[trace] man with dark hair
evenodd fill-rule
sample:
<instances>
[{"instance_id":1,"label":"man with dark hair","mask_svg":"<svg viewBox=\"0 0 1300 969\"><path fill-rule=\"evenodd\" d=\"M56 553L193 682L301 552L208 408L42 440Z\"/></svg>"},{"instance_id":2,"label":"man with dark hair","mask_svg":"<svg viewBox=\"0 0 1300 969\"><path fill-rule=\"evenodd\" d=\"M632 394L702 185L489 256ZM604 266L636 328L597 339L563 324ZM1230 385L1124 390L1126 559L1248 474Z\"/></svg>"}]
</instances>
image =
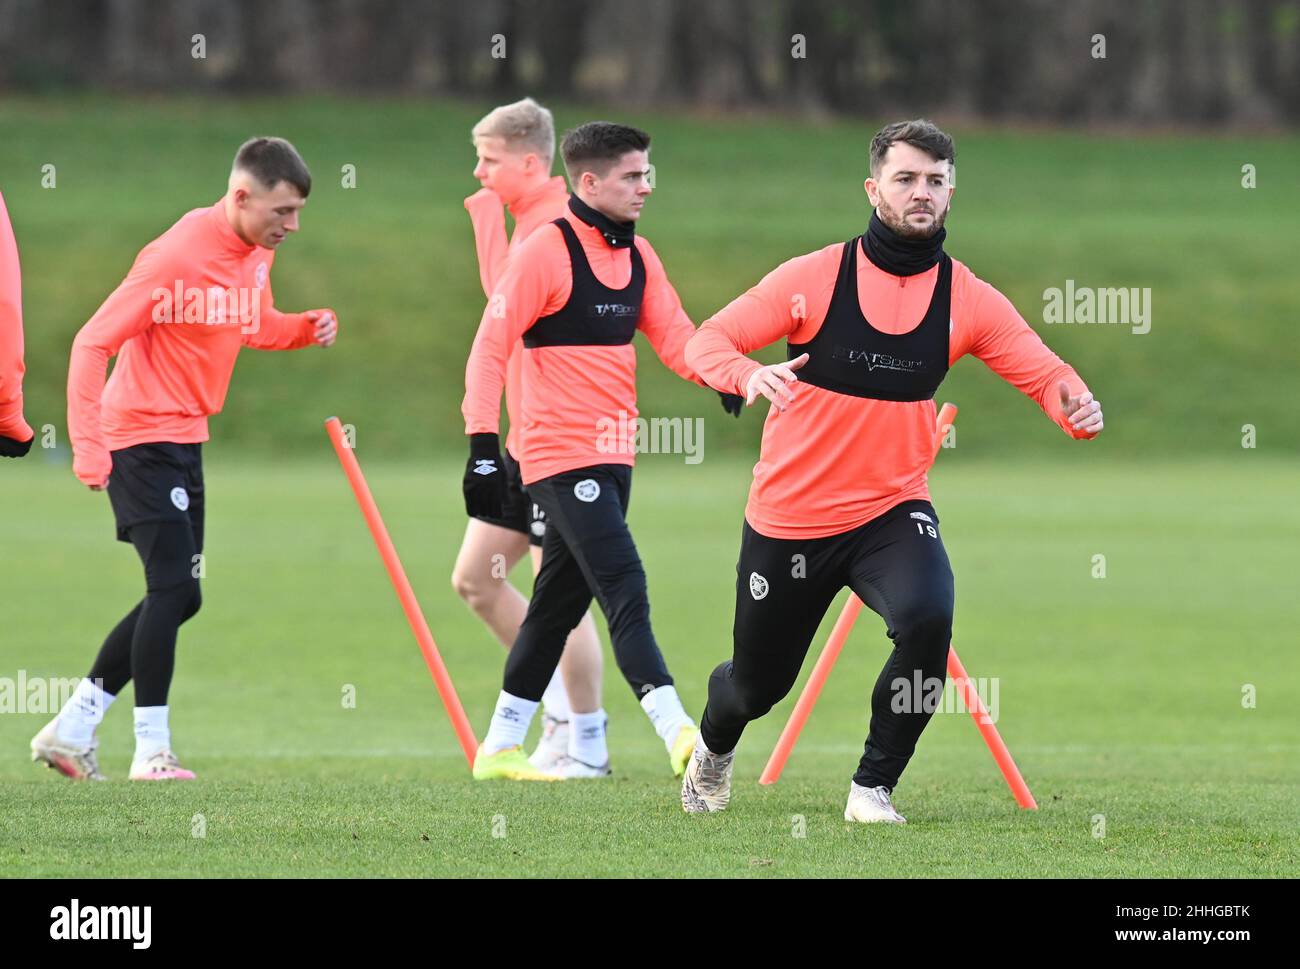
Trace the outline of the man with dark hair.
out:
<instances>
[{"instance_id":1,"label":"man with dark hair","mask_svg":"<svg viewBox=\"0 0 1300 969\"><path fill-rule=\"evenodd\" d=\"M23 408L24 344L23 340L20 267L18 250L3 197L0 195L0 456L20 458L28 453L34 440L34 432L24 419Z\"/></svg>"},{"instance_id":2,"label":"man with dark hair","mask_svg":"<svg viewBox=\"0 0 1300 969\"><path fill-rule=\"evenodd\" d=\"M271 137L257 137L247 141L238 150L233 165L234 170L249 173L267 190L282 182L297 190L298 195L304 200L311 194L311 175L305 163L294 147L286 139Z\"/></svg>"},{"instance_id":3,"label":"man with dark hair","mask_svg":"<svg viewBox=\"0 0 1300 969\"><path fill-rule=\"evenodd\" d=\"M522 755L521 744L568 636L595 597L606 617L617 664L665 745L675 774L680 774L695 742L696 727L684 711L651 629L645 574L626 522L634 452L636 406L634 333L642 330L663 362L685 379L702 383L684 359L684 347L695 330L651 245L634 230L649 193L648 134L623 125L595 121L568 132L561 146L573 193L564 216L536 230L511 258L485 310L467 365L463 411L471 450L463 488L469 515L499 515L506 487L498 436L500 399L511 347L524 340L519 464L524 485L547 518L541 565L527 613L510 653L492 721L474 764L474 777L526 780L606 776L608 769L604 711L573 717L570 759L553 771L539 771Z\"/></svg>"},{"instance_id":4,"label":"man with dark hair","mask_svg":"<svg viewBox=\"0 0 1300 969\"><path fill-rule=\"evenodd\" d=\"M944 224L955 185L952 139L925 120L888 125L873 138L865 191L875 211L864 235L788 261L703 324L687 346L687 360L714 388L772 401L747 506L737 573L733 657L712 672L697 745L683 780L682 803L688 813L724 810L729 800L734 750L745 727L782 699L795 682L812 637L834 597L846 585L885 620L893 648L873 689L869 733L844 811L846 821L903 823L890 798L935 707L928 698L944 683L954 604L953 578L926 483L936 416L933 398L949 367L968 352L1035 401L1060 428L1075 439L1092 439L1103 429L1101 408L1075 371L1050 351L1003 295L944 252ZM785 337L789 362L764 367L744 355Z\"/></svg>"},{"instance_id":5,"label":"man with dark hair","mask_svg":"<svg viewBox=\"0 0 1300 969\"><path fill-rule=\"evenodd\" d=\"M576 179L585 171L600 168L607 170L609 159L631 152L648 152L650 147L650 135L637 128L605 122L592 122L574 129L567 133L562 146L562 157L571 182L576 185Z\"/></svg>"},{"instance_id":6,"label":"man with dark hair","mask_svg":"<svg viewBox=\"0 0 1300 969\"><path fill-rule=\"evenodd\" d=\"M89 672L63 709L31 742L32 756L74 779L102 779L96 757L95 726L128 681L135 680L135 751L128 777L134 780L186 780L195 775L181 766L171 748L167 700L179 627L199 610L204 536L204 491L200 444L209 438L207 418L221 410L241 345L273 351L332 344L338 331L334 313L326 308L288 315L274 308L269 273L279 244L299 227L299 213L310 190L310 173L292 145L279 138L254 138L238 150L225 194L215 205L191 211L141 251L127 276L80 331L73 343L68 380L68 425L75 476L94 491L107 490L116 521L117 539L134 545L145 569L146 594L109 634ZM117 363L105 384L108 360L116 355Z\"/></svg>"}]
</instances>

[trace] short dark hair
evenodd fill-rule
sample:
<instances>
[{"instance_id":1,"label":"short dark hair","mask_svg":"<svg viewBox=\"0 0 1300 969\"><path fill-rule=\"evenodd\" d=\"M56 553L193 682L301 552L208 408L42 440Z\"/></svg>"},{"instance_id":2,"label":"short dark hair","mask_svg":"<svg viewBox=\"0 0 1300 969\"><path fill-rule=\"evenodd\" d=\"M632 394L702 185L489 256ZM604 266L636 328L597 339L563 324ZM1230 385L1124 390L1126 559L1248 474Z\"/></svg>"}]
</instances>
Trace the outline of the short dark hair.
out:
<instances>
[{"instance_id":1,"label":"short dark hair","mask_svg":"<svg viewBox=\"0 0 1300 969\"><path fill-rule=\"evenodd\" d=\"M565 133L561 146L562 158L571 183L576 188L578 179L584 171L591 171L603 177L622 156L632 151L648 151L651 141L649 134L634 127L602 121L595 121L583 124Z\"/></svg>"},{"instance_id":2,"label":"short dark hair","mask_svg":"<svg viewBox=\"0 0 1300 969\"><path fill-rule=\"evenodd\" d=\"M876 176L890 147L897 142L903 142L924 151L937 161L948 161L951 165L955 164L955 146L952 138L927 119L915 119L888 124L872 137L870 148L869 165L871 176Z\"/></svg>"},{"instance_id":3,"label":"short dark hair","mask_svg":"<svg viewBox=\"0 0 1300 969\"><path fill-rule=\"evenodd\" d=\"M297 189L304 199L309 196L311 188L311 175L304 161L292 144L283 138L273 137L255 137L245 142L238 150L232 168L250 173L267 189L273 189L280 181L286 181Z\"/></svg>"}]
</instances>

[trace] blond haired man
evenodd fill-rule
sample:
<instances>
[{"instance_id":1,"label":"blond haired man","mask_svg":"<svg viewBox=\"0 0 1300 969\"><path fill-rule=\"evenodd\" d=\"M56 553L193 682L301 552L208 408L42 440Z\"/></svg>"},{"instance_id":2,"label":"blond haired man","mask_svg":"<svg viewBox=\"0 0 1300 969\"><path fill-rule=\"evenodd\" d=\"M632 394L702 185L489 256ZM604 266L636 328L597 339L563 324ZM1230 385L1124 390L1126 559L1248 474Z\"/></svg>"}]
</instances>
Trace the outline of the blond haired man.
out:
<instances>
[{"instance_id":1,"label":"blond haired man","mask_svg":"<svg viewBox=\"0 0 1300 969\"><path fill-rule=\"evenodd\" d=\"M556 143L552 113L530 97L492 110L473 127L471 134L478 160L473 173L483 187L464 201L474 229L480 276L485 294L490 297L511 256L534 230L563 215L568 196L563 177L551 175ZM529 550L535 575L540 568L545 516L524 490L517 461L522 433L520 414L522 341L511 350L505 392L509 429L501 465L481 466L478 473L504 475L508 495L499 516L472 511L452 575L453 587L507 649L516 639L529 602L505 577ZM594 621L589 611L568 637L561 663L543 695L543 737L529 761L540 770L563 777L608 777L609 765L597 751L602 748L605 727L601 701L602 655ZM514 219L514 232L507 238L505 211Z\"/></svg>"}]
</instances>

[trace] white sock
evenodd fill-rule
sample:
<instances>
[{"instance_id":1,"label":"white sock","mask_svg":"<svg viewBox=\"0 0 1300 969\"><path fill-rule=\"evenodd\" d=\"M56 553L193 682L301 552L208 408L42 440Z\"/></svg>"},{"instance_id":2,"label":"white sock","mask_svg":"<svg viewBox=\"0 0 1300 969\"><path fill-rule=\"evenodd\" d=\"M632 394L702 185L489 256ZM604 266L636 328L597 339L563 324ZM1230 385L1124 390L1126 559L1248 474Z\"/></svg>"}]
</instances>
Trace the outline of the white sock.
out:
<instances>
[{"instance_id":1,"label":"white sock","mask_svg":"<svg viewBox=\"0 0 1300 969\"><path fill-rule=\"evenodd\" d=\"M116 697L103 691L97 683L88 678L82 678L60 712L56 726L56 735L59 739L78 746L85 746L90 743L97 725L101 722L106 711Z\"/></svg>"},{"instance_id":2,"label":"white sock","mask_svg":"<svg viewBox=\"0 0 1300 969\"><path fill-rule=\"evenodd\" d=\"M170 748L170 733L168 723L169 706L134 707L134 729L136 740L134 761L143 761L159 751Z\"/></svg>"},{"instance_id":3,"label":"white sock","mask_svg":"<svg viewBox=\"0 0 1300 969\"><path fill-rule=\"evenodd\" d=\"M597 767L603 766L608 760L606 733L607 716L603 708L591 713L573 713L570 723L569 744L568 750L569 756L587 764Z\"/></svg>"},{"instance_id":4,"label":"white sock","mask_svg":"<svg viewBox=\"0 0 1300 969\"><path fill-rule=\"evenodd\" d=\"M640 702L660 738L664 741L665 747L670 750L683 726L693 725L693 721L685 712L674 686L666 685L655 689L645 695Z\"/></svg>"},{"instance_id":5,"label":"white sock","mask_svg":"<svg viewBox=\"0 0 1300 969\"><path fill-rule=\"evenodd\" d=\"M539 701L533 701L516 697L501 690L487 735L483 742L485 753L492 754L513 746L519 746L523 744L532 719L539 705Z\"/></svg>"},{"instance_id":6,"label":"white sock","mask_svg":"<svg viewBox=\"0 0 1300 969\"><path fill-rule=\"evenodd\" d=\"M540 701L544 712L557 720L564 721L570 720L573 715L564 683L558 665Z\"/></svg>"}]
</instances>

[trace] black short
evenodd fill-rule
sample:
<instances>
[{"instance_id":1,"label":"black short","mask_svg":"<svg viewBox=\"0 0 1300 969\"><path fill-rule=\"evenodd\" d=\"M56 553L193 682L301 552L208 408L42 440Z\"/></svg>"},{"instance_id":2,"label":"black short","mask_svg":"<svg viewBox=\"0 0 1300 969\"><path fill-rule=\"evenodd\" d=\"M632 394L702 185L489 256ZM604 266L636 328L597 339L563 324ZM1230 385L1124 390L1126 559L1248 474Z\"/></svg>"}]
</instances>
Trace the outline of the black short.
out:
<instances>
[{"instance_id":1,"label":"black short","mask_svg":"<svg viewBox=\"0 0 1300 969\"><path fill-rule=\"evenodd\" d=\"M541 548L546 529L546 517L538 505L532 502L522 481L521 469L508 450L503 453L503 467L506 473L507 491L503 504L503 513L501 517L473 516L478 520L521 533L528 536L530 544Z\"/></svg>"},{"instance_id":2,"label":"black short","mask_svg":"<svg viewBox=\"0 0 1300 969\"><path fill-rule=\"evenodd\" d=\"M194 532L196 548L203 548L204 508L204 489L200 443L183 444L164 442L135 445L111 452L112 469L107 488L116 523L118 541L130 541L129 531L132 526L148 522L183 522L189 524Z\"/></svg>"}]
</instances>

